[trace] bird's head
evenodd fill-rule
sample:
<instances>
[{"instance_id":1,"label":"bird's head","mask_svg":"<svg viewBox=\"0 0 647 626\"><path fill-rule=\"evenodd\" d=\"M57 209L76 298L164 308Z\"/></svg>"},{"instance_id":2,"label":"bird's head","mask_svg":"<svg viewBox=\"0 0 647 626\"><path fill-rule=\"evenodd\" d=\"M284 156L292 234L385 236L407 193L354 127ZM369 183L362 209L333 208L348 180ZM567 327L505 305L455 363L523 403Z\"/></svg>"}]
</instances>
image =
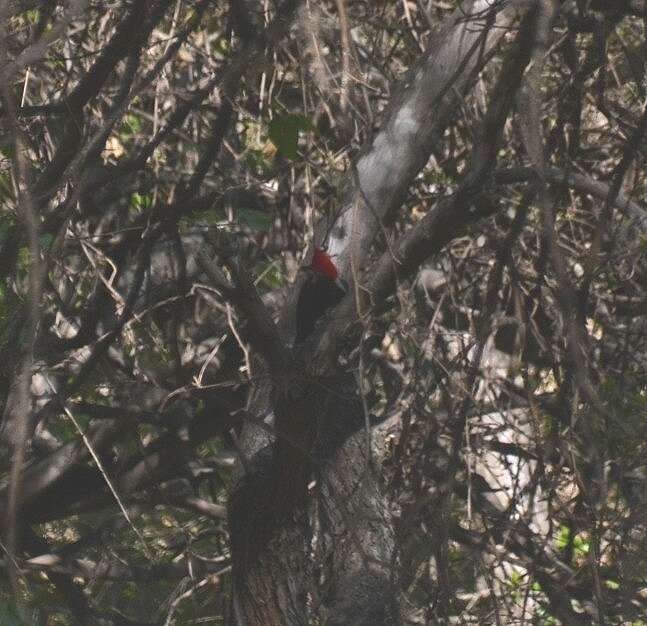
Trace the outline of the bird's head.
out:
<instances>
[{"instance_id":1,"label":"bird's head","mask_svg":"<svg viewBox=\"0 0 647 626\"><path fill-rule=\"evenodd\" d=\"M315 248L312 260L310 265L310 269L315 272L325 276L335 282L338 278L338 270L331 258L326 252L319 248Z\"/></svg>"},{"instance_id":2,"label":"bird's head","mask_svg":"<svg viewBox=\"0 0 647 626\"><path fill-rule=\"evenodd\" d=\"M317 274L324 276L336 284L342 291L346 292L348 288L346 282L340 278L338 270L335 264L329 255L323 250L319 248L315 248L311 263L310 264L309 269Z\"/></svg>"}]
</instances>

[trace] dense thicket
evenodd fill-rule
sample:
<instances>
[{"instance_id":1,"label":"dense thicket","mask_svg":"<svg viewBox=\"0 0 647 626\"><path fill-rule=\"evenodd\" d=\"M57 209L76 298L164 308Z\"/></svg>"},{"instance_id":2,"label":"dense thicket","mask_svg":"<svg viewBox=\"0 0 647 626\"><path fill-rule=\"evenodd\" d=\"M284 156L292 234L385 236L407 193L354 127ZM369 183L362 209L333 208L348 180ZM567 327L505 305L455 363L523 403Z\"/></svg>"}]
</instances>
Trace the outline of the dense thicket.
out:
<instances>
[{"instance_id":1,"label":"dense thicket","mask_svg":"<svg viewBox=\"0 0 647 626\"><path fill-rule=\"evenodd\" d=\"M620 1L226 0L10 0L0 4L0 447L2 535L1 624L564 624L647 624L647 409L646 2ZM293 347L295 294L314 245L327 247L351 290L305 345Z\"/></svg>"}]
</instances>

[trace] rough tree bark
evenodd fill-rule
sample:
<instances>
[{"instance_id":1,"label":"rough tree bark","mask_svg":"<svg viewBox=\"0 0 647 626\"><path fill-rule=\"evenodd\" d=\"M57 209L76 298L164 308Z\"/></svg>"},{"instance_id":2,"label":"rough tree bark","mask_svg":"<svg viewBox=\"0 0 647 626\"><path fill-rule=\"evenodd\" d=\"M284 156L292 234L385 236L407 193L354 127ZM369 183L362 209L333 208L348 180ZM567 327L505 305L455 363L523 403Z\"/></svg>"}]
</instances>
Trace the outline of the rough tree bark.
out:
<instances>
[{"instance_id":1,"label":"rough tree bark","mask_svg":"<svg viewBox=\"0 0 647 626\"><path fill-rule=\"evenodd\" d=\"M235 613L238 624L307 624L318 618L332 624L389 624L395 603L392 581L394 529L390 505L381 490L380 477L367 454L365 419L355 378L330 365L312 364L312 354L333 353L329 335L318 333L283 375L257 376L263 365L258 365L255 376L265 381L255 389L249 411L250 417L240 439L244 461L239 482L231 493L229 511L234 567ZM342 211L329 236L328 247L346 280L352 285L386 214L401 203L410 183L425 164L455 111L462 94L467 92L503 37L532 3L475 1L464 4L432 39L432 43L418 66L411 71L396 92L382 129L362 151L346 181ZM315 479L304 499L288 498L287 507L280 489L291 491L288 458L294 460L294 481L303 480L301 464L314 470ZM357 320L357 302L346 306ZM442 210L439 219L430 226L444 227ZM292 456L276 451L290 449ZM274 424L277 440L269 431ZM380 449L379 437L372 447Z\"/></svg>"}]
</instances>

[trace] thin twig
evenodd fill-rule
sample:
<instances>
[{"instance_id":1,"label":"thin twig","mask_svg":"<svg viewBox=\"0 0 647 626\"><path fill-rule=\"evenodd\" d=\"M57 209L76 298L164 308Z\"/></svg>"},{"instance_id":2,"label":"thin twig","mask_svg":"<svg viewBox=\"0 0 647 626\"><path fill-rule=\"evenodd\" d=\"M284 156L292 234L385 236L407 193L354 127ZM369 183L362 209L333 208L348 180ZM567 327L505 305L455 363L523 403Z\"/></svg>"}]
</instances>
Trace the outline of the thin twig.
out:
<instances>
[{"instance_id":1,"label":"thin twig","mask_svg":"<svg viewBox=\"0 0 647 626\"><path fill-rule=\"evenodd\" d=\"M119 507L125 519L139 539L148 558L152 560L153 556L148 546L143 535L135 525L130 516L104 466L100 458L88 438L85 432L68 407L66 403L61 403L62 409L73 424L103 477L108 487ZM47 375L45 375L45 379L55 397L58 393Z\"/></svg>"}]
</instances>

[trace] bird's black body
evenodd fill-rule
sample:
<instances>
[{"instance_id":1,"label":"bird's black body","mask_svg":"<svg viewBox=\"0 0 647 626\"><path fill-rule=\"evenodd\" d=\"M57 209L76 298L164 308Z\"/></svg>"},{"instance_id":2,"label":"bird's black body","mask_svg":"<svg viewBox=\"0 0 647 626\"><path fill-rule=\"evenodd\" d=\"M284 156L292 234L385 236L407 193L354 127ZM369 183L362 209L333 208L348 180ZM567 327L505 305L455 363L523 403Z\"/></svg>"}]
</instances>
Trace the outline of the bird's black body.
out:
<instances>
[{"instance_id":1,"label":"bird's black body","mask_svg":"<svg viewBox=\"0 0 647 626\"><path fill-rule=\"evenodd\" d=\"M330 309L340 302L346 292L340 285L338 281L334 280L327 276L307 267L307 276L298 296L296 311L296 332L295 345L302 344L313 331L317 321Z\"/></svg>"}]
</instances>

